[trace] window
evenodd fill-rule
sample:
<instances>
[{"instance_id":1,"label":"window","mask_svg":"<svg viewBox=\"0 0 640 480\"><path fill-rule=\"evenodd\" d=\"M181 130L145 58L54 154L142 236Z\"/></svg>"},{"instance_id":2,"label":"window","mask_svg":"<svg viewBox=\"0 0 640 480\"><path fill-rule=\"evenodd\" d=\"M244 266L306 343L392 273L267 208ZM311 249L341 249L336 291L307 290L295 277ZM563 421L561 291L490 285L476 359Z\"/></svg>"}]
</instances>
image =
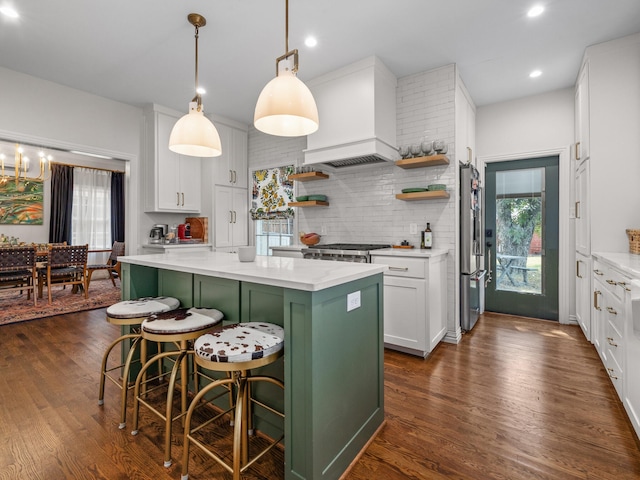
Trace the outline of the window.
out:
<instances>
[{"instance_id":1,"label":"window","mask_svg":"<svg viewBox=\"0 0 640 480\"><path fill-rule=\"evenodd\" d=\"M257 255L271 255L270 247L279 246L287 246L293 244L293 233L294 225L293 218L286 218L282 219L262 220L255 220L255 229L256 251Z\"/></svg>"},{"instance_id":2,"label":"window","mask_svg":"<svg viewBox=\"0 0 640 480\"><path fill-rule=\"evenodd\" d=\"M107 249L112 247L111 230L111 172L102 170L75 167L74 173L72 220L72 244L77 245L88 244L90 249Z\"/></svg>"}]
</instances>

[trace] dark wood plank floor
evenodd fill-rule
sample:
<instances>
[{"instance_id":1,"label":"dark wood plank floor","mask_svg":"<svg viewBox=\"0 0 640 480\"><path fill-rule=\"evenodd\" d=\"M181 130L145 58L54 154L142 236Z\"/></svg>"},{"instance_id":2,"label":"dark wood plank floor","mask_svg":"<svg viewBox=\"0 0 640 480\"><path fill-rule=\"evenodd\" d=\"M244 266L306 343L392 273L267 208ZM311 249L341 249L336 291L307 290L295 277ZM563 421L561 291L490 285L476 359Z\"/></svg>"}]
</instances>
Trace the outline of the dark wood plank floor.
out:
<instances>
[{"instance_id":1,"label":"dark wood plank floor","mask_svg":"<svg viewBox=\"0 0 640 480\"><path fill-rule=\"evenodd\" d=\"M427 361L390 351L385 352L386 424L344 480L399 479L640 479L640 448L622 407L593 347L585 340L578 327L487 313L459 345L441 344ZM97 406L98 372L102 351L119 330L104 321L104 309L0 327L0 479L147 479L159 480L180 478L182 442L178 435L174 440L174 465L166 470L162 465L162 426L142 410L141 431L136 438L118 427L118 390L108 383L104 407ZM283 479L283 452L275 451L245 478L250 479ZM227 479L231 477L195 451L191 457L191 479Z\"/></svg>"}]
</instances>

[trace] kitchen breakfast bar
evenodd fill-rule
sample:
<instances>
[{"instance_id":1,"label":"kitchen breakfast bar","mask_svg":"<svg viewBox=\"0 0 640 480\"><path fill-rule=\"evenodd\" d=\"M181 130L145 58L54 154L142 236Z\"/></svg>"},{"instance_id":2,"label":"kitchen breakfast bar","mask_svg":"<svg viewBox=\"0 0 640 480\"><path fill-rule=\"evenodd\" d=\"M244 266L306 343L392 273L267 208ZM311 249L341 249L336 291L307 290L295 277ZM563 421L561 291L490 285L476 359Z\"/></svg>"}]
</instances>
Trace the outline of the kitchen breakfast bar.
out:
<instances>
[{"instance_id":1,"label":"kitchen breakfast bar","mask_svg":"<svg viewBox=\"0 0 640 480\"><path fill-rule=\"evenodd\" d=\"M383 265L258 256L254 262L240 262L235 254L212 252L174 253L121 257L123 300L160 295L177 297L182 305L218 309L225 314L225 324L255 321L270 322L283 326L285 331L284 357L274 364L263 368L260 372L283 379L285 387L284 394L263 393L276 408L283 408L285 415L284 425L266 416L256 419L256 427L271 437L285 429L285 479L339 479L384 422L383 364Z\"/></svg>"}]
</instances>

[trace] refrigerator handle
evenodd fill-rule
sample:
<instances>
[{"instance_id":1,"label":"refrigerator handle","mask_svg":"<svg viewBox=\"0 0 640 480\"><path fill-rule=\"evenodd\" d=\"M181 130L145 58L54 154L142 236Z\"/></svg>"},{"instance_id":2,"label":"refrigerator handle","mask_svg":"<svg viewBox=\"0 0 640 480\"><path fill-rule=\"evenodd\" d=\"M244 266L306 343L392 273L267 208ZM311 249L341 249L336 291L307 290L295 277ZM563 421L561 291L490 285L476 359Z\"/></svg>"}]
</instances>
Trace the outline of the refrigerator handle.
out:
<instances>
[{"instance_id":1,"label":"refrigerator handle","mask_svg":"<svg viewBox=\"0 0 640 480\"><path fill-rule=\"evenodd\" d=\"M487 247L488 262L487 269L487 273L485 281L485 286L490 283L491 283L492 279L492 264L491 249L492 243L487 241L486 245L488 248Z\"/></svg>"}]
</instances>

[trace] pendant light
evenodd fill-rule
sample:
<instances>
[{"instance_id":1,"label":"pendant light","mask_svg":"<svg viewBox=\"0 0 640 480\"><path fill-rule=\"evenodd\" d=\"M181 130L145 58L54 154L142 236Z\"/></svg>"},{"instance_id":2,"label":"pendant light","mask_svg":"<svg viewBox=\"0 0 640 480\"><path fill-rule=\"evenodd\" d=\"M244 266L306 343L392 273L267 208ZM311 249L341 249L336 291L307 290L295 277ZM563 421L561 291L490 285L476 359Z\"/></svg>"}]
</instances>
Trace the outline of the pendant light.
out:
<instances>
[{"instance_id":1,"label":"pendant light","mask_svg":"<svg viewBox=\"0 0 640 480\"><path fill-rule=\"evenodd\" d=\"M254 117L254 124L257 129L265 133L278 136L291 137L308 135L316 131L319 125L317 108L313 96L308 88L296 75L298 68L298 49L288 51L288 0L285 0L285 54L276 59L276 77L269 82L261 92L256 105ZM280 69L280 62L289 59L293 56L293 67L287 61Z\"/></svg>"},{"instance_id":2,"label":"pendant light","mask_svg":"<svg viewBox=\"0 0 640 480\"><path fill-rule=\"evenodd\" d=\"M187 16L189 22L195 27L195 88L196 92L195 96L189 104L189 112L177 121L171 132L169 142L169 149L174 152L183 155L199 157L213 157L220 156L222 152L220 138L216 128L210 120L204 116L201 95L198 90L198 46L199 28L206 25L206 19L201 15L192 13Z\"/></svg>"}]
</instances>

